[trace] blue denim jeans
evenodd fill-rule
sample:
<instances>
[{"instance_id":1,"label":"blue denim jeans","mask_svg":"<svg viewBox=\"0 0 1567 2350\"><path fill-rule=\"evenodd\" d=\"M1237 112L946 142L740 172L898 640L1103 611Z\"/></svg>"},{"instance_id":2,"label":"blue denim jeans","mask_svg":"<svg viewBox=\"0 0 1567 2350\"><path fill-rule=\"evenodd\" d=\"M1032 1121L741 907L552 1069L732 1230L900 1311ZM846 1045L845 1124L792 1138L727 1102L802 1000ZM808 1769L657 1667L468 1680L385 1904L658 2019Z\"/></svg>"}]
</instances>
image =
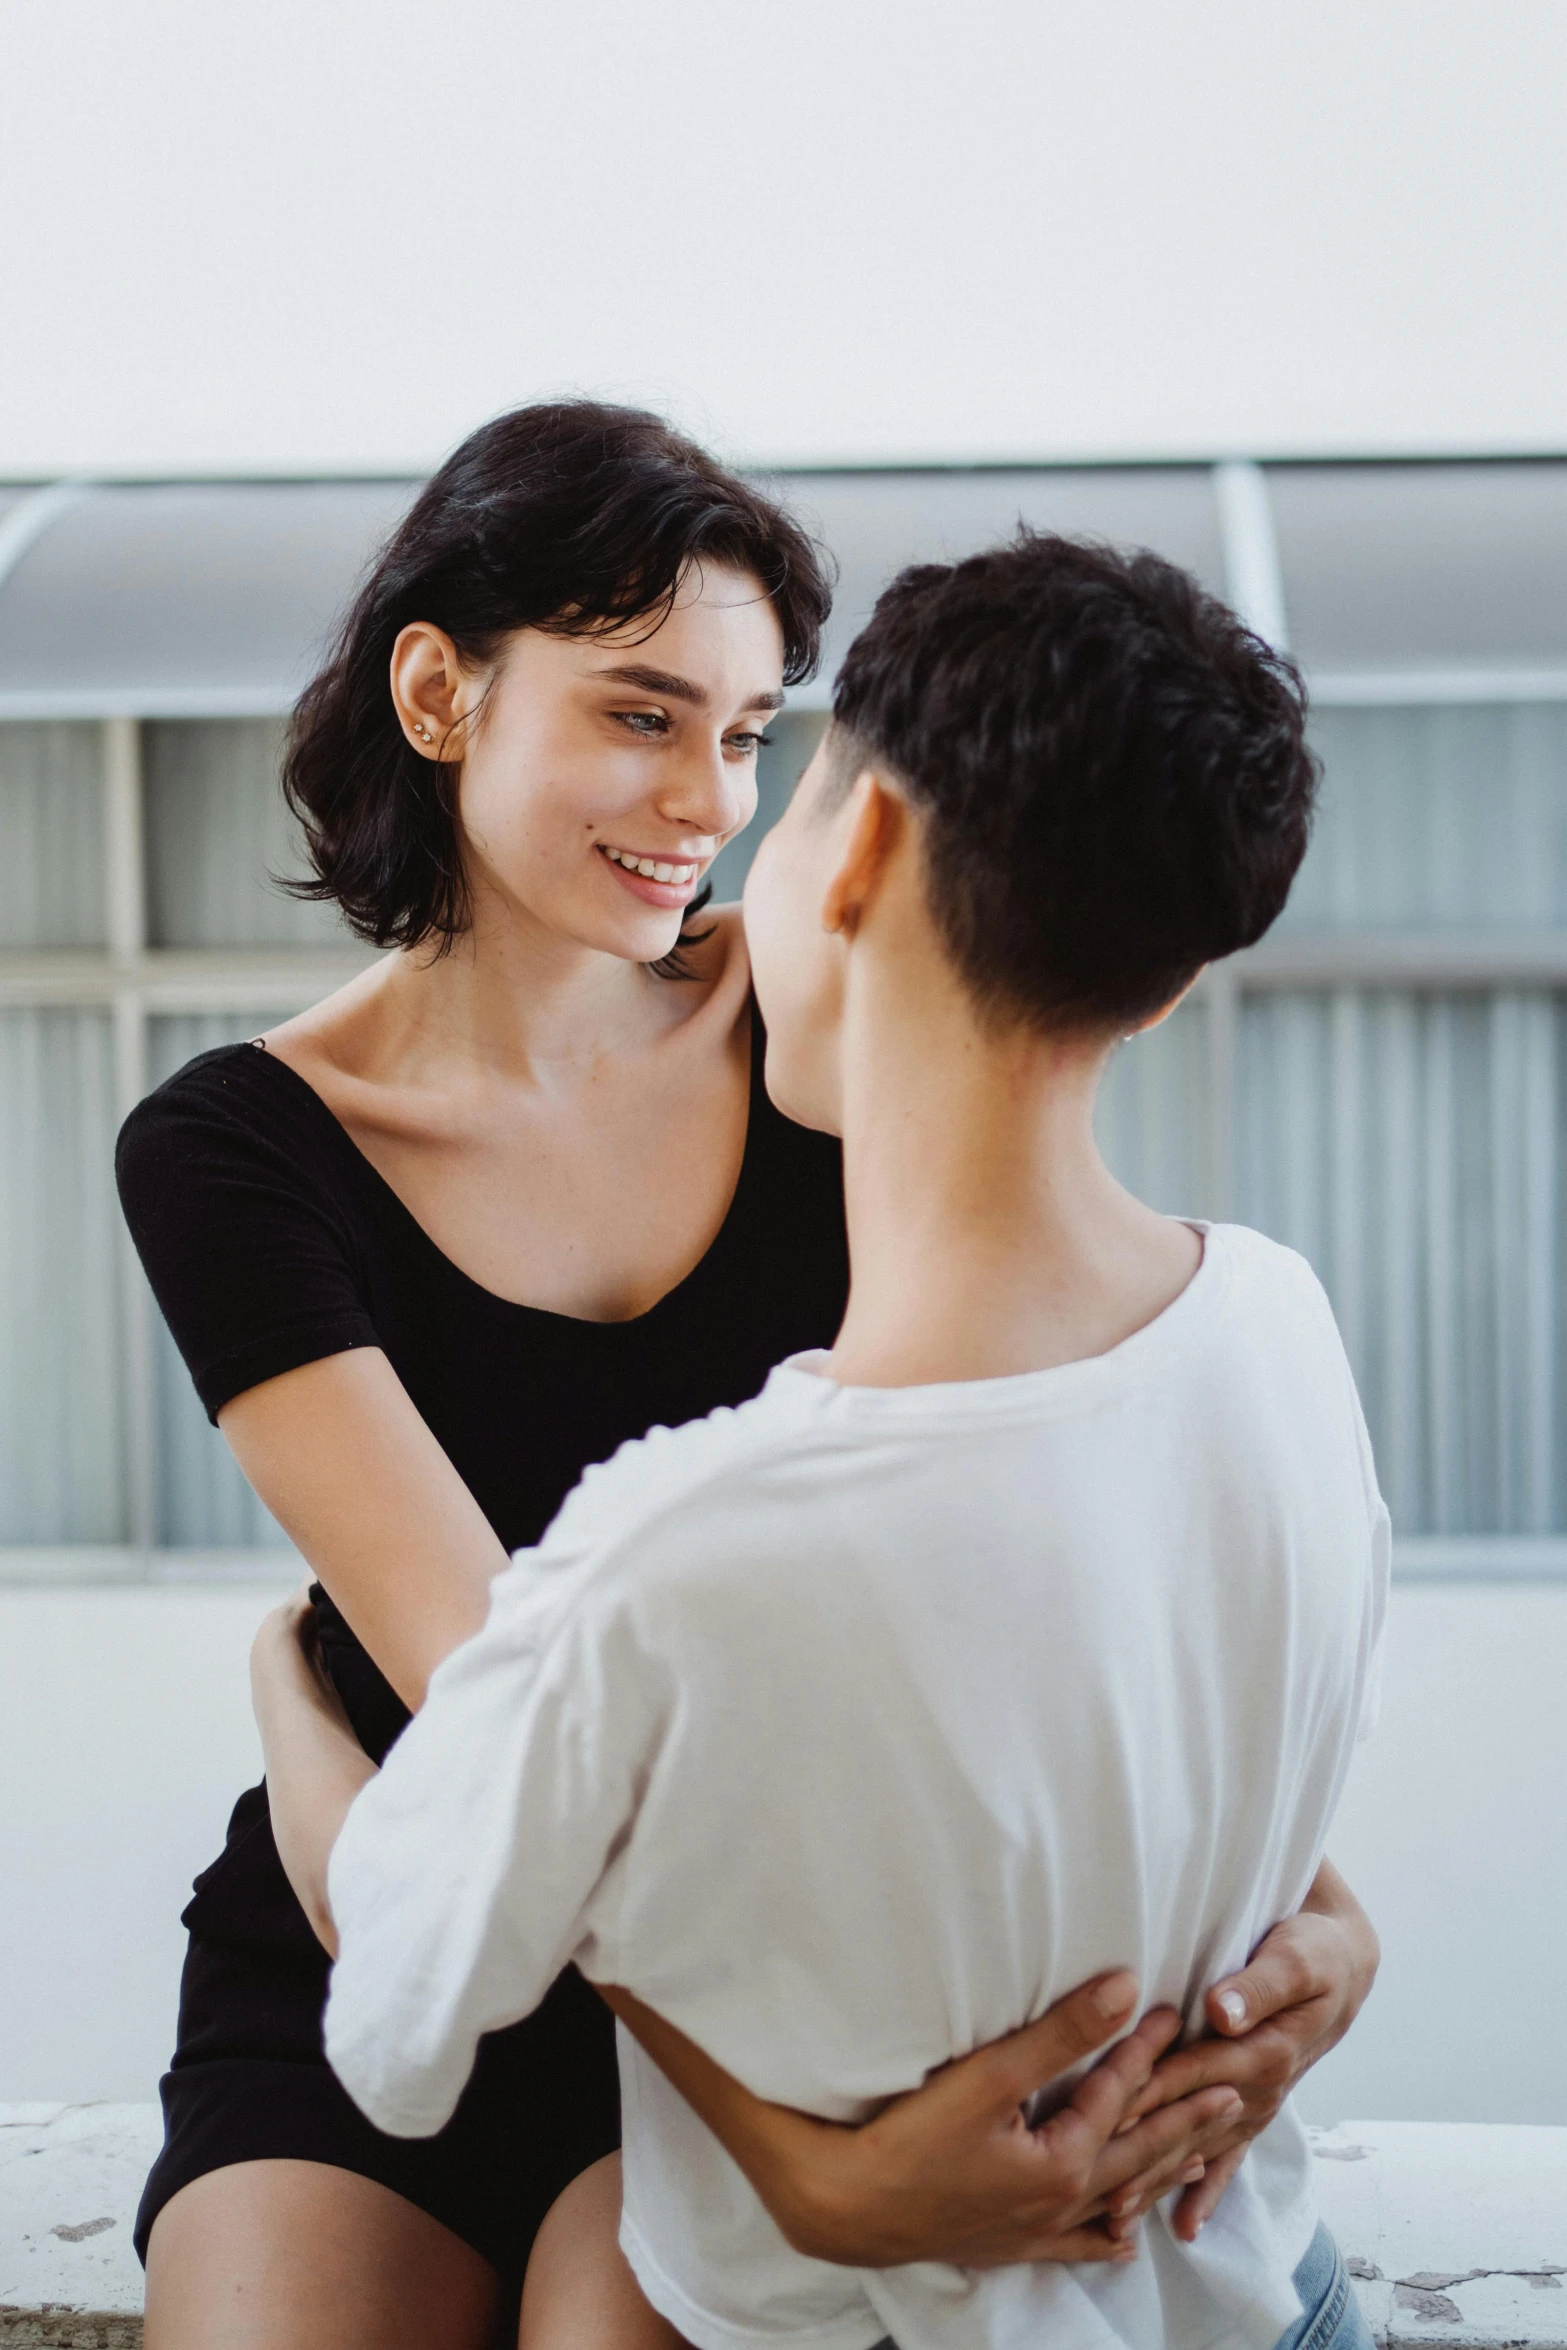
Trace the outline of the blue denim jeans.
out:
<instances>
[{"instance_id":1,"label":"blue denim jeans","mask_svg":"<svg viewBox=\"0 0 1567 2350\"><path fill-rule=\"evenodd\" d=\"M1280 2338L1274 2350L1374 2350L1374 2342L1336 2243L1325 2225L1321 2224L1292 2278L1303 2304L1303 2313ZM897 2350L891 2337L884 2337L873 2350Z\"/></svg>"},{"instance_id":2,"label":"blue denim jeans","mask_svg":"<svg viewBox=\"0 0 1567 2350\"><path fill-rule=\"evenodd\" d=\"M1373 2340L1337 2245L1326 2226L1321 2224L1292 2278L1303 2304L1303 2314L1281 2337L1275 2350L1373 2350Z\"/></svg>"}]
</instances>

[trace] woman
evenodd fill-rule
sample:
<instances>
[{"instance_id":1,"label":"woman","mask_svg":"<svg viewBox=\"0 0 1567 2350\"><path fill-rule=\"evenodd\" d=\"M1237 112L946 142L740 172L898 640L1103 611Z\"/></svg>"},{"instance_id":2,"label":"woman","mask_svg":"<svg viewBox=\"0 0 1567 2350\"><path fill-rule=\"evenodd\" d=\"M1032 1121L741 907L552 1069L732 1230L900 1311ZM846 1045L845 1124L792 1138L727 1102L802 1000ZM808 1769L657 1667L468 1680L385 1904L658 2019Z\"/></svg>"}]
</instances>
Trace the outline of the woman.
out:
<instances>
[{"instance_id":1,"label":"woman","mask_svg":"<svg viewBox=\"0 0 1567 2350\"><path fill-rule=\"evenodd\" d=\"M778 1117L762 1090L744 947L735 912L684 933L712 859L755 809L754 759L766 717L814 661L828 597L812 547L780 511L649 416L577 404L524 410L478 432L436 476L377 563L297 715L285 779L326 897L370 940L400 949L309 1015L190 1064L127 1122L119 1168L128 1221L199 1390L250 1480L314 1568L318 1652L367 1753L383 1755L440 1656L482 1619L488 1582L512 1548L535 1540L584 1467L656 1421L679 1421L751 1394L780 1355L831 1339L847 1284L835 1149ZM608 2015L571 1969L535 2018L489 2041L452 2125L427 2143L382 2139L350 2105L320 2056L325 1960L281 1870L261 1788L240 1798L223 1855L196 1884L176 2055L164 2085L168 2137L144 2199L149 2350L200 2344L477 2345L489 2338L550 2207L549 2275L569 2278L615 2195L616 2075ZM972 2061L843 2148L757 2109L731 2084L685 2078L772 2204L855 2260L1033 2250L1071 2202L1013 2166L1005 2053ZM1236 1994L1278 2014L1262 2036L1173 2058L1149 2100L1232 2079L1247 2109L1228 2137L1163 2138L1121 2193L1132 2204L1213 2152L1207 2195L1295 2074L1346 2027L1375 1965L1365 1921L1329 1873L1310 1914L1281 1928ZM581 2307L552 2286L543 2323L624 2338L625 2308ZM696 2059L656 2050L677 2079Z\"/></svg>"}]
</instances>

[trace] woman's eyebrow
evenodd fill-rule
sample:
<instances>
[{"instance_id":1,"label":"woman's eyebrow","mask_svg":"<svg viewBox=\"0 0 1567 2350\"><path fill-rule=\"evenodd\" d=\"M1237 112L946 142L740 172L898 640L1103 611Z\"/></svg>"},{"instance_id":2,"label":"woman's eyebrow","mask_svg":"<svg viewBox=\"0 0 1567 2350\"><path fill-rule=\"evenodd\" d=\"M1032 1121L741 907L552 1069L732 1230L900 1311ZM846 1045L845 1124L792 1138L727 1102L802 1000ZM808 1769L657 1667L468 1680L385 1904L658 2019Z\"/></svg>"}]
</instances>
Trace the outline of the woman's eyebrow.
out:
<instances>
[{"instance_id":1,"label":"woman's eyebrow","mask_svg":"<svg viewBox=\"0 0 1567 2350\"><path fill-rule=\"evenodd\" d=\"M630 685L649 693L684 702L694 707L706 708L709 698L706 690L697 682L657 668L643 665L621 665L594 672L599 679ZM760 691L748 697L743 706L748 709L781 709L786 698L780 691Z\"/></svg>"}]
</instances>

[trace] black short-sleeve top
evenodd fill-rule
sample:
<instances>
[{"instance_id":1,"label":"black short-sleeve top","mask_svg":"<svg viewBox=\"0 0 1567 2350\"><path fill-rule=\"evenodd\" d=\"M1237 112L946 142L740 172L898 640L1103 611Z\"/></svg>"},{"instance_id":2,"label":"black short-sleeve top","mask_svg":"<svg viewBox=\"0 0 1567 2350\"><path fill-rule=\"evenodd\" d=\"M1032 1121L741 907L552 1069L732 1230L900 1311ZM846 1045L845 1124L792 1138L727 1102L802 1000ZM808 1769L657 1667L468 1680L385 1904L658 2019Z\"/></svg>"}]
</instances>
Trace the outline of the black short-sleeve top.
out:
<instances>
[{"instance_id":1,"label":"black short-sleeve top","mask_svg":"<svg viewBox=\"0 0 1567 2350\"><path fill-rule=\"evenodd\" d=\"M738 1186L717 1237L693 1271L646 1313L627 1322L595 1323L500 1299L447 1259L304 1078L258 1044L238 1044L198 1056L141 1103L120 1132L116 1166L122 1206L149 1280L210 1417L237 1393L307 1362L358 1346L380 1346L508 1552L537 1541L583 1470L657 1423L673 1425L752 1396L783 1355L832 1342L847 1296L847 1262L839 1145L782 1117L762 1084L763 1037L755 1025L748 1127ZM381 1752L407 1715L335 1611L326 1607L321 1633L331 1670L368 1749Z\"/></svg>"}]
</instances>

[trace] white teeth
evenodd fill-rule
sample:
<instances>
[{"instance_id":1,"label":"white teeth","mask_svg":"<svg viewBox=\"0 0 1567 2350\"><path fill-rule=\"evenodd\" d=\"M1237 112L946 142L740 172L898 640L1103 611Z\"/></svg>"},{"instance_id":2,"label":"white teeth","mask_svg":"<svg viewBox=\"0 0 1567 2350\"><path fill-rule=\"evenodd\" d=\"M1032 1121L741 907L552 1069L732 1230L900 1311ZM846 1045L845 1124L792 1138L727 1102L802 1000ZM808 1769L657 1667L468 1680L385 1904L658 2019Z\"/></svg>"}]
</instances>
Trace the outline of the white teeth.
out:
<instances>
[{"instance_id":1,"label":"white teeth","mask_svg":"<svg viewBox=\"0 0 1567 2350\"><path fill-rule=\"evenodd\" d=\"M663 884L685 885L694 878L697 869L694 863L676 863L639 857L607 846L604 854L627 870Z\"/></svg>"}]
</instances>

